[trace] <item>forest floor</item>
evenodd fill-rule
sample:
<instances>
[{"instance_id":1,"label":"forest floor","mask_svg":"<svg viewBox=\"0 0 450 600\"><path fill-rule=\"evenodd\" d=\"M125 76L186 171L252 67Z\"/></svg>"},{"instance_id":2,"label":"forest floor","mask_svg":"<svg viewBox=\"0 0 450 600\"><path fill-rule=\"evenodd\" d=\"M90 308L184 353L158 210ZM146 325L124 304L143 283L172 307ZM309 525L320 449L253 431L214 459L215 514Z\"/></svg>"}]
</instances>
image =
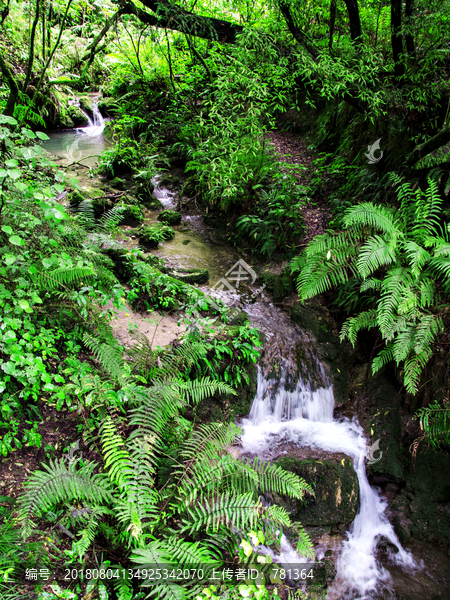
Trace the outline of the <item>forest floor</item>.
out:
<instances>
[{"instance_id":1,"label":"forest floor","mask_svg":"<svg viewBox=\"0 0 450 600\"><path fill-rule=\"evenodd\" d=\"M278 158L281 162L286 163L286 170L295 176L300 185L308 188L314 171L314 156L308 149L304 140L300 138L298 134L276 130L267 132L267 137L273 145ZM303 247L316 236L324 233L330 220L331 212L326 197L321 197L312 202L304 206L302 211L305 227L305 235L302 245Z\"/></svg>"}]
</instances>

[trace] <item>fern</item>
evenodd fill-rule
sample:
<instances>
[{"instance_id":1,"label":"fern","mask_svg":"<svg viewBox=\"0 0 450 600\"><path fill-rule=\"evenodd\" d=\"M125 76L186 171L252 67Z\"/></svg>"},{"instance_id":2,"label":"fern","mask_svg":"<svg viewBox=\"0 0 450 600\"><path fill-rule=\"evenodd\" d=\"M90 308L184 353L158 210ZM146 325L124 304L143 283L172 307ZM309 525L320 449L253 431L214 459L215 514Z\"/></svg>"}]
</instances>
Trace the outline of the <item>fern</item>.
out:
<instances>
[{"instance_id":1,"label":"fern","mask_svg":"<svg viewBox=\"0 0 450 600\"><path fill-rule=\"evenodd\" d=\"M357 261L357 269L364 280L380 268L391 264L397 261L396 249L390 240L386 240L376 234L368 240L360 249L359 253L359 257Z\"/></svg>"},{"instance_id":2,"label":"fern","mask_svg":"<svg viewBox=\"0 0 450 600\"><path fill-rule=\"evenodd\" d=\"M24 536L30 535L33 525L31 519L36 511L41 512L61 502L75 499L90 502L95 505L112 500L112 488L104 474L92 474L97 464L89 462L78 468L76 462L70 462L66 464L65 459L59 461L51 461L49 465L43 465L44 471L38 471L32 474L25 484L25 493L20 497L18 521Z\"/></svg>"},{"instance_id":3,"label":"fern","mask_svg":"<svg viewBox=\"0 0 450 600\"><path fill-rule=\"evenodd\" d=\"M450 445L450 408L447 406L442 406L435 402L428 407L420 409L416 414L416 416L420 421L420 426L426 437L435 448L439 448L443 445Z\"/></svg>"},{"instance_id":4,"label":"fern","mask_svg":"<svg viewBox=\"0 0 450 600\"><path fill-rule=\"evenodd\" d=\"M38 287L51 291L57 288L70 286L74 284L78 284L83 280L90 280L95 274L93 267L74 267L72 268L59 268L51 271L38 273L34 276L34 280Z\"/></svg>"},{"instance_id":5,"label":"fern","mask_svg":"<svg viewBox=\"0 0 450 600\"><path fill-rule=\"evenodd\" d=\"M368 203L357 204L346 211L344 219L344 232L332 235L326 234L319 236L308 245L303 254L292 261L291 268L299 273L297 283L300 297L304 300L327 291L334 287L340 288L338 305L359 306L359 314L352 316L344 323L341 333L341 340L348 338L354 346L359 330L377 327L388 344L374 360L372 368L374 373L391 360L404 365L404 380L407 390L413 393L417 391L422 371L432 354L433 346L444 326L438 312L442 295L450 295L450 249L448 227L443 226L442 202L436 181L429 180L427 190L415 189L394 176L400 206L398 210ZM358 283L360 292L374 291L372 308L361 312L366 298L355 298L354 290Z\"/></svg>"},{"instance_id":6,"label":"fern","mask_svg":"<svg viewBox=\"0 0 450 600\"><path fill-rule=\"evenodd\" d=\"M126 376L126 371L124 367L123 356L123 348L115 341L110 340L104 341L86 332L83 335L83 342L97 358L109 374L114 378L122 382Z\"/></svg>"},{"instance_id":7,"label":"fern","mask_svg":"<svg viewBox=\"0 0 450 600\"><path fill-rule=\"evenodd\" d=\"M340 335L340 340L343 341L347 337L354 347L355 345L358 332L363 329L369 329L376 326L378 323L376 310L368 310L354 317L347 319L343 325Z\"/></svg>"},{"instance_id":8,"label":"fern","mask_svg":"<svg viewBox=\"0 0 450 600\"><path fill-rule=\"evenodd\" d=\"M397 220L392 210L388 208L380 206L376 206L371 203L361 203L348 209L344 217L344 224L346 228L353 227L357 229L365 227L370 227L374 229L390 235L401 236L402 232L400 224Z\"/></svg>"}]
</instances>

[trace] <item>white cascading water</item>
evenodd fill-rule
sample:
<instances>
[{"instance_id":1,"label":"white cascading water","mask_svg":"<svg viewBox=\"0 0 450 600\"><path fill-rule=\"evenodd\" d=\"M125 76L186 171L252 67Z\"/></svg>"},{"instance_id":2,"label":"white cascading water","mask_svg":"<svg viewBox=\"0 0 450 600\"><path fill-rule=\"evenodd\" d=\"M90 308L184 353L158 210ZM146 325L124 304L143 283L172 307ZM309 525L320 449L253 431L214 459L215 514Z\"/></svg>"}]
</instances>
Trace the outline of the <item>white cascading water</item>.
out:
<instances>
[{"instance_id":1,"label":"white cascading water","mask_svg":"<svg viewBox=\"0 0 450 600\"><path fill-rule=\"evenodd\" d=\"M359 484L360 504L358 513L348 532L337 562L337 575L327 595L327 600L365 600L390 591L392 587L392 580L388 571L377 562L375 554L377 544L382 536L398 548L398 553L392 556L393 561L405 568L418 568L411 554L403 549L385 513L387 505L378 491L369 484L365 470L366 442L363 431L356 418L351 421L347 419L333 420L334 398L332 385L313 390L310 384L299 379L295 391L289 392L285 388L286 369L279 382L267 380L259 369L257 393L252 405L249 418L242 421L242 452L256 454L261 457L275 456L277 444L289 442L299 446L321 449L325 451L345 453L352 458ZM302 563L306 560L292 552L292 547L286 546L282 562ZM318 362L317 368L321 371L323 381L328 382L323 368Z\"/></svg>"},{"instance_id":2,"label":"white cascading water","mask_svg":"<svg viewBox=\"0 0 450 600\"><path fill-rule=\"evenodd\" d=\"M78 104L80 110L84 115L88 121L87 127L80 128L87 134L91 136L95 136L99 135L103 132L105 125L105 121L98 108L98 102L96 99L93 103L93 114L91 118L87 112L82 109Z\"/></svg>"}]
</instances>

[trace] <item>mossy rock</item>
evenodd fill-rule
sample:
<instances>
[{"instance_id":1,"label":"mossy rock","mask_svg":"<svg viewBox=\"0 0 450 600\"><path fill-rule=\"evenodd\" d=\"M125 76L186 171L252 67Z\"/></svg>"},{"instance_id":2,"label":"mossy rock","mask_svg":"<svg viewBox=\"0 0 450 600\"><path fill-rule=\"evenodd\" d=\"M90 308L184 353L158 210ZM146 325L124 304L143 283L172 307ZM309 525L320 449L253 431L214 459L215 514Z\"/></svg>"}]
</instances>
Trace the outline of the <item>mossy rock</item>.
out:
<instances>
[{"instance_id":1,"label":"mossy rock","mask_svg":"<svg viewBox=\"0 0 450 600\"><path fill-rule=\"evenodd\" d=\"M348 358L348 345L340 343L336 324L326 308L314 301L298 302L293 306L291 313L291 320L314 338L317 356L321 362L325 364L327 373L332 383L336 406L340 406L348 402L349 394L348 378L345 366Z\"/></svg>"},{"instance_id":2,"label":"mossy rock","mask_svg":"<svg viewBox=\"0 0 450 600\"><path fill-rule=\"evenodd\" d=\"M248 414L257 390L257 366L253 363L244 363L239 366L247 373L249 379L248 383L243 380L241 385L236 390L236 395L216 393L213 397L206 398L199 403L195 409L195 418L203 422L228 422L236 420L239 416L243 416Z\"/></svg>"},{"instance_id":3,"label":"mossy rock","mask_svg":"<svg viewBox=\"0 0 450 600\"><path fill-rule=\"evenodd\" d=\"M135 184L130 191L137 197L140 203L148 208L152 208L155 203L155 201L160 202L153 196L154 186L151 181L146 181ZM162 206L162 204L159 205Z\"/></svg>"},{"instance_id":4,"label":"mossy rock","mask_svg":"<svg viewBox=\"0 0 450 600\"><path fill-rule=\"evenodd\" d=\"M153 196L150 197L144 204L144 206L150 210L160 210L163 208L163 204L160 200Z\"/></svg>"},{"instance_id":5,"label":"mossy rock","mask_svg":"<svg viewBox=\"0 0 450 600\"><path fill-rule=\"evenodd\" d=\"M115 178L111 179L108 185L115 190L124 191L127 189L128 182L125 180L119 177L113 177Z\"/></svg>"},{"instance_id":6,"label":"mossy rock","mask_svg":"<svg viewBox=\"0 0 450 600\"><path fill-rule=\"evenodd\" d=\"M164 210L157 216L158 220L168 225L176 225L180 223L181 221L181 213L179 212L174 211L170 210Z\"/></svg>"},{"instance_id":7,"label":"mossy rock","mask_svg":"<svg viewBox=\"0 0 450 600\"><path fill-rule=\"evenodd\" d=\"M114 265L114 272L120 281L127 282L133 275L132 269L130 269L127 257L131 255L127 248L107 248L100 251L109 257L113 261Z\"/></svg>"},{"instance_id":8,"label":"mossy rock","mask_svg":"<svg viewBox=\"0 0 450 600\"><path fill-rule=\"evenodd\" d=\"M58 127L64 129L69 129L74 127L75 125L74 121L73 121L68 113L66 109L61 109L61 110L58 115L57 120Z\"/></svg>"},{"instance_id":9,"label":"mossy rock","mask_svg":"<svg viewBox=\"0 0 450 600\"><path fill-rule=\"evenodd\" d=\"M174 237L175 233L173 228L163 225L156 224L154 225L145 227L140 230L139 235L139 244L145 247L150 248L156 248L161 241L171 239Z\"/></svg>"},{"instance_id":10,"label":"mossy rock","mask_svg":"<svg viewBox=\"0 0 450 600\"><path fill-rule=\"evenodd\" d=\"M168 269L168 274L178 280L191 284L199 284L206 283L209 279L209 273L207 269Z\"/></svg>"},{"instance_id":11,"label":"mossy rock","mask_svg":"<svg viewBox=\"0 0 450 600\"><path fill-rule=\"evenodd\" d=\"M144 220L144 215L141 207L135 204L122 203L117 205L118 207L122 207L124 210L122 214L122 220L120 224L123 225L137 226L141 224Z\"/></svg>"},{"instance_id":12,"label":"mossy rock","mask_svg":"<svg viewBox=\"0 0 450 600\"><path fill-rule=\"evenodd\" d=\"M72 127L83 127L87 125L88 121L86 117L81 110L79 106L71 105L67 107L66 112L67 115L73 123Z\"/></svg>"},{"instance_id":13,"label":"mossy rock","mask_svg":"<svg viewBox=\"0 0 450 600\"><path fill-rule=\"evenodd\" d=\"M353 521L357 513L359 498L359 489L358 480L350 458L343 454L338 454L331 458L320 460L312 458L303 459L288 455L275 459L275 464L302 477L306 482L312 485L316 496L305 497L301 500L281 500L291 514L292 519L300 521L304 526L316 526L332 525L336 531L343 530Z\"/></svg>"},{"instance_id":14,"label":"mossy rock","mask_svg":"<svg viewBox=\"0 0 450 600\"><path fill-rule=\"evenodd\" d=\"M275 302L280 302L287 296L291 294L295 290L294 281L290 271L289 267L286 267L279 276L273 273L267 272L262 275L262 279L266 286L266 290L271 294Z\"/></svg>"},{"instance_id":15,"label":"mossy rock","mask_svg":"<svg viewBox=\"0 0 450 600\"><path fill-rule=\"evenodd\" d=\"M106 97L108 98L103 98L98 101L98 108L103 116L112 117L116 116L120 109L120 108L117 102L114 98Z\"/></svg>"},{"instance_id":16,"label":"mossy rock","mask_svg":"<svg viewBox=\"0 0 450 600\"><path fill-rule=\"evenodd\" d=\"M94 106L94 102L93 100L90 96L86 95L85 96L81 96L79 99L79 104L82 109L92 118L93 114Z\"/></svg>"}]
</instances>

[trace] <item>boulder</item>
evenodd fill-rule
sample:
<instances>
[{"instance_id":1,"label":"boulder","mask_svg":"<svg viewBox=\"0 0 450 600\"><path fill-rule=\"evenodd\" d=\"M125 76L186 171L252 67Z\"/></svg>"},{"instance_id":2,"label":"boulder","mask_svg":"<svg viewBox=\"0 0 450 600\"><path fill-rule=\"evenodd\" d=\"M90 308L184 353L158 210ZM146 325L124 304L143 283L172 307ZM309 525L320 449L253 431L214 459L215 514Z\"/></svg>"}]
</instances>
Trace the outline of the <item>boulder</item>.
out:
<instances>
[{"instance_id":1,"label":"boulder","mask_svg":"<svg viewBox=\"0 0 450 600\"><path fill-rule=\"evenodd\" d=\"M174 278L189 284L199 284L206 283L209 279L209 273L207 269L175 269L167 268L167 274Z\"/></svg>"},{"instance_id":2,"label":"boulder","mask_svg":"<svg viewBox=\"0 0 450 600\"><path fill-rule=\"evenodd\" d=\"M135 204L130 204L124 202L116 205L123 208L124 210L122 214L123 220L119 223L122 225L129 225L133 227L136 227L141 224L144 220L144 214L141 207Z\"/></svg>"},{"instance_id":3,"label":"boulder","mask_svg":"<svg viewBox=\"0 0 450 600\"><path fill-rule=\"evenodd\" d=\"M350 458L344 454L325 453L328 458L302 457L302 448L289 450L287 455L277 458L274 462L279 466L298 475L314 487L315 497L309 496L297 501L291 499L286 506L286 502L282 501L289 511L293 520L300 521L302 525L311 527L332 526L335 532L343 532L354 519L357 513L359 498L359 488L357 476Z\"/></svg>"},{"instance_id":4,"label":"boulder","mask_svg":"<svg viewBox=\"0 0 450 600\"><path fill-rule=\"evenodd\" d=\"M158 224L153 224L155 225L145 227L140 230L139 235L139 244L147 248L156 248L161 241L173 238L175 234L174 230L170 227L164 225Z\"/></svg>"},{"instance_id":5,"label":"boulder","mask_svg":"<svg viewBox=\"0 0 450 600\"><path fill-rule=\"evenodd\" d=\"M158 220L168 225L176 225L180 223L181 219L181 213L179 212L174 211L170 210L164 210L157 216Z\"/></svg>"},{"instance_id":6,"label":"boulder","mask_svg":"<svg viewBox=\"0 0 450 600\"><path fill-rule=\"evenodd\" d=\"M312 337L318 358L326 367L327 374L332 382L336 406L341 406L348 402L349 397L346 364L348 360L348 345L340 343L338 336L338 329L327 308L314 301L298 302L293 306L291 313L291 320Z\"/></svg>"},{"instance_id":7,"label":"boulder","mask_svg":"<svg viewBox=\"0 0 450 600\"><path fill-rule=\"evenodd\" d=\"M67 106L66 113L70 119L72 123L72 127L84 127L88 124L88 120L79 107L74 105Z\"/></svg>"}]
</instances>

